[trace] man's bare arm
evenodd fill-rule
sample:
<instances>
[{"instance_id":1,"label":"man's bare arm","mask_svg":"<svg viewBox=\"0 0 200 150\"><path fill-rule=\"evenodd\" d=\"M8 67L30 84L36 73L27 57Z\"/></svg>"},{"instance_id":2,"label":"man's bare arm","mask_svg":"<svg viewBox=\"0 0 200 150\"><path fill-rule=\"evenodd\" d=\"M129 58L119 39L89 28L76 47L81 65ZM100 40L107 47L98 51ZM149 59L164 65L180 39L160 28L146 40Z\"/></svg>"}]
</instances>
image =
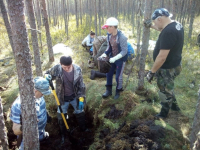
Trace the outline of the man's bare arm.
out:
<instances>
[{"instance_id":1,"label":"man's bare arm","mask_svg":"<svg viewBox=\"0 0 200 150\"><path fill-rule=\"evenodd\" d=\"M156 59L151 70L152 73L155 73L164 63L165 62L168 55L170 51L171 50L163 50L161 49L157 57L156 58Z\"/></svg>"},{"instance_id":2,"label":"man's bare arm","mask_svg":"<svg viewBox=\"0 0 200 150\"><path fill-rule=\"evenodd\" d=\"M12 128L15 135L19 135L22 134L22 131L20 130L21 126L21 124L13 123L13 127Z\"/></svg>"}]
</instances>

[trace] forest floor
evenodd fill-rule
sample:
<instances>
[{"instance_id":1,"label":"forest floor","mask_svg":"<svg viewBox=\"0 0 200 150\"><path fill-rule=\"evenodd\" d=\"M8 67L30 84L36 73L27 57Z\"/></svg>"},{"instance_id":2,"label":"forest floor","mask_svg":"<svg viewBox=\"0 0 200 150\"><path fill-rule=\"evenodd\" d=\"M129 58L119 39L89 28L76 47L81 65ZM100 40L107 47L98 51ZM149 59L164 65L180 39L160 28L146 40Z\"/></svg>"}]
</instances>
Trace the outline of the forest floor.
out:
<instances>
[{"instance_id":1,"label":"forest floor","mask_svg":"<svg viewBox=\"0 0 200 150\"><path fill-rule=\"evenodd\" d=\"M193 119L196 104L198 87L200 76L200 71L197 64L200 64L200 51L194 41L198 32L198 17L195 21L194 28L194 38L189 42L186 38L183 51L182 72L177 78L175 82L175 91L177 100L181 110L180 112L170 111L168 118L156 120L153 116L159 112L161 107L157 92L158 90L155 80L151 85L145 81L145 90L140 93L136 92L138 76L138 71L135 66L130 77L125 91L123 91L119 99L115 100L111 97L107 99L102 99L101 95L105 92L105 79L101 79L89 80L91 69L88 69L87 62L90 57L89 53L84 50L81 46L82 39L89 33L89 29L83 25L77 29L75 27L75 19L71 18L70 25L69 39L68 41L63 29L56 27L51 27L51 33L53 44L63 43L72 49L74 62L82 67L84 82L86 86L87 105L85 110L86 114L86 122L89 132L80 132L71 106L68 111L69 119L67 119L70 128L72 132L67 132L67 137L64 145L59 145L60 139L56 115L56 109L57 109L53 95L45 96L46 104L47 109L52 117L52 121L46 128L50 135L48 143L41 144L41 149L46 150L62 149L63 150L83 150L87 149L94 150L98 149L113 150L162 150L185 150L189 149L189 145L188 138ZM16 141L16 137L12 131L12 123L9 118L11 104L17 97L19 90L18 91L17 75L15 67L15 62L12 56L12 52L9 47L9 41L7 40L0 45L0 65L2 69L0 71L0 95L2 97L8 133L10 149L15 149ZM56 59L54 63L48 63L46 45L41 49L42 59L42 67L44 71L56 64L59 63L59 57L64 54L55 54ZM123 25L121 24L120 28L130 40L128 40L131 44L135 43L136 33L132 34L132 28L130 24ZM147 58L145 70L149 70L153 64L152 55L152 51L149 51L149 57ZM4 25L0 25L1 39L7 39ZM132 62L129 62L126 67L124 76L124 86ZM150 40L156 40L158 33L152 31ZM45 30L43 29L42 37L43 43L46 43L45 38ZM113 95L115 92L115 88L116 84L114 80ZM186 24L185 30L187 34L188 27ZM106 31L102 31L104 35Z\"/></svg>"}]
</instances>

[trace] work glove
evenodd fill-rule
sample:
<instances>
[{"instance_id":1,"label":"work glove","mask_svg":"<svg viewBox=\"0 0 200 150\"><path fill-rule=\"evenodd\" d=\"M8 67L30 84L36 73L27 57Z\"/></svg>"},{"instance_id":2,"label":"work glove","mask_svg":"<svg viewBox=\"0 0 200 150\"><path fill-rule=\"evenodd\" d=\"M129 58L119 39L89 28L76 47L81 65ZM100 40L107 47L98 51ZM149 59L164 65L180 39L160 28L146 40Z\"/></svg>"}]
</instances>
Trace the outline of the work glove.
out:
<instances>
[{"instance_id":1,"label":"work glove","mask_svg":"<svg viewBox=\"0 0 200 150\"><path fill-rule=\"evenodd\" d=\"M152 81L155 74L156 73L152 73L150 70L147 74L146 78L149 83L151 83L151 81Z\"/></svg>"},{"instance_id":2,"label":"work glove","mask_svg":"<svg viewBox=\"0 0 200 150\"><path fill-rule=\"evenodd\" d=\"M104 58L108 56L104 53L99 57Z\"/></svg>"},{"instance_id":3,"label":"work glove","mask_svg":"<svg viewBox=\"0 0 200 150\"><path fill-rule=\"evenodd\" d=\"M52 77L50 74L45 74L45 77L44 78L49 81L51 81Z\"/></svg>"},{"instance_id":4,"label":"work glove","mask_svg":"<svg viewBox=\"0 0 200 150\"><path fill-rule=\"evenodd\" d=\"M152 20L150 19L145 19L144 22L144 26L148 28L150 28L152 25Z\"/></svg>"},{"instance_id":5,"label":"work glove","mask_svg":"<svg viewBox=\"0 0 200 150\"><path fill-rule=\"evenodd\" d=\"M84 99L85 98L81 97L79 99L79 110L81 110L82 112L84 105Z\"/></svg>"},{"instance_id":6,"label":"work glove","mask_svg":"<svg viewBox=\"0 0 200 150\"><path fill-rule=\"evenodd\" d=\"M122 59L122 55L120 54L119 54L114 57L109 59L110 64L111 63L114 63L115 61L120 59L121 57Z\"/></svg>"}]
</instances>

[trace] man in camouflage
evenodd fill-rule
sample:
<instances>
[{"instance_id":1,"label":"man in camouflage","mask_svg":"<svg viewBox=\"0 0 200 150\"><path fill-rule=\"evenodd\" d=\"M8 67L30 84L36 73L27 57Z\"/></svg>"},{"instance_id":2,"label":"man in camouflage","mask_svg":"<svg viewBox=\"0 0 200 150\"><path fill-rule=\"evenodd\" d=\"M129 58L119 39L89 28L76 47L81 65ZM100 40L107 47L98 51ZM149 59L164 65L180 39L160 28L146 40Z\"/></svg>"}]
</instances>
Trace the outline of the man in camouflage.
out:
<instances>
[{"instance_id":1,"label":"man in camouflage","mask_svg":"<svg viewBox=\"0 0 200 150\"><path fill-rule=\"evenodd\" d=\"M159 88L159 96L161 100L161 104L162 106L161 111L159 114L155 115L160 118L166 118L168 114L170 108L173 110L178 111L180 110L177 104L176 99L174 93L174 81L176 77L180 74L181 70L181 66L182 52L184 37L184 32L183 28L181 24L175 21L171 20L171 14L169 14L168 10L167 10L163 8L159 8L161 9L156 9L152 15L152 19L154 23L154 25L151 24L151 21L147 20L144 23L146 27L150 27L157 30L161 32L158 39L153 53L154 63L152 69L148 72L147 77L148 82L152 83L150 82L154 79L153 78L155 74L157 78L157 84Z\"/></svg>"},{"instance_id":2,"label":"man in camouflage","mask_svg":"<svg viewBox=\"0 0 200 150\"><path fill-rule=\"evenodd\" d=\"M46 74L50 74L52 76L52 80L56 80L56 93L58 97L64 115L67 116L67 111L70 103L73 106L75 115L81 131L86 131L85 120L84 106L86 102L85 99L85 85L83 82L82 72L80 67L75 64L72 63L72 59L71 56L62 56L60 59L60 64L58 64L46 71ZM65 139L65 134L66 128L62 118L60 110L58 109L57 113L59 128L60 126L61 136L61 144L63 144Z\"/></svg>"}]
</instances>

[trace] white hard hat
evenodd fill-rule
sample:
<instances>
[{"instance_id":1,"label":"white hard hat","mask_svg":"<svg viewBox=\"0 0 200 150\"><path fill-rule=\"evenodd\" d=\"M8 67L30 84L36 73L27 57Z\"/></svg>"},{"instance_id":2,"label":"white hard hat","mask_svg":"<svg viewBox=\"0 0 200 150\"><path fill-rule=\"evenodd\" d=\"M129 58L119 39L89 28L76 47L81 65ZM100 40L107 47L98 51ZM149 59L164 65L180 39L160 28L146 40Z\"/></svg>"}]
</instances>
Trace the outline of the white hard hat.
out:
<instances>
[{"instance_id":1,"label":"white hard hat","mask_svg":"<svg viewBox=\"0 0 200 150\"><path fill-rule=\"evenodd\" d=\"M113 17L108 18L106 21L106 25L105 23L102 27L102 29L105 29L109 27L107 26L118 26L118 22L119 23L117 19Z\"/></svg>"}]
</instances>

